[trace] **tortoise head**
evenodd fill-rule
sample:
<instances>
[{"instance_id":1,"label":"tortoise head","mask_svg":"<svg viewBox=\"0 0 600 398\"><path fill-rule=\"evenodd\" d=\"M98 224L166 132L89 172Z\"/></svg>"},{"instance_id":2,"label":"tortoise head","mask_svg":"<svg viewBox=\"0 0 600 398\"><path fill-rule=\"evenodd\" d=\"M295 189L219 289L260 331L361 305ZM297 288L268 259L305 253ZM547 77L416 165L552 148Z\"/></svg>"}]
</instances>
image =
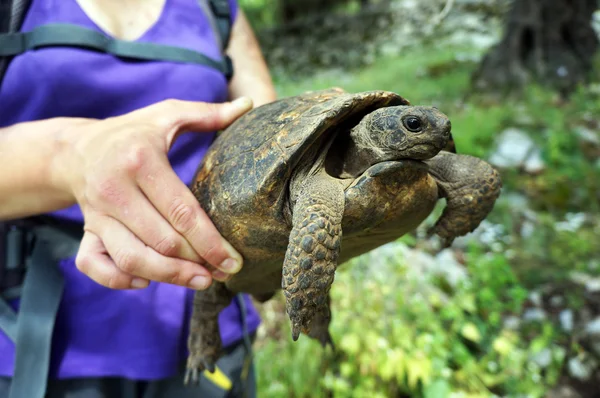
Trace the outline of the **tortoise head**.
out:
<instances>
[{"instance_id":1,"label":"tortoise head","mask_svg":"<svg viewBox=\"0 0 600 398\"><path fill-rule=\"evenodd\" d=\"M412 159L419 160L429 159L445 148L450 138L451 124L447 116L434 107L414 106L393 106L378 109L365 116L357 126L352 129L351 135L357 144L385 155L386 160Z\"/></svg>"}]
</instances>

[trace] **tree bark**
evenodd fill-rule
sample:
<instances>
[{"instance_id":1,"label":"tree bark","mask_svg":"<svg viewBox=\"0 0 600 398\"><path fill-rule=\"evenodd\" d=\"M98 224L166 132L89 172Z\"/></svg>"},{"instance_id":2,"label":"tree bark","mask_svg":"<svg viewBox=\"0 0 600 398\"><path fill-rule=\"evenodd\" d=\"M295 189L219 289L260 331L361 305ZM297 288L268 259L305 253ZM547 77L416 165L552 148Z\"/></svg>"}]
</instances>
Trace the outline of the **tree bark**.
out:
<instances>
[{"instance_id":1,"label":"tree bark","mask_svg":"<svg viewBox=\"0 0 600 398\"><path fill-rule=\"evenodd\" d=\"M347 0L280 0L281 14L283 24L305 17L309 17L313 15L329 11L340 4L349 2ZM361 0L361 3L367 1L365 0Z\"/></svg>"},{"instance_id":2,"label":"tree bark","mask_svg":"<svg viewBox=\"0 0 600 398\"><path fill-rule=\"evenodd\" d=\"M586 81L593 67L593 58L598 46L598 37L591 24L593 12L598 8L598 0L514 0L510 10L506 17L504 36L500 42L487 53L473 79L476 88L487 91L510 91L520 88L527 82L534 81L553 88L564 94L568 94L580 83Z\"/></svg>"}]
</instances>

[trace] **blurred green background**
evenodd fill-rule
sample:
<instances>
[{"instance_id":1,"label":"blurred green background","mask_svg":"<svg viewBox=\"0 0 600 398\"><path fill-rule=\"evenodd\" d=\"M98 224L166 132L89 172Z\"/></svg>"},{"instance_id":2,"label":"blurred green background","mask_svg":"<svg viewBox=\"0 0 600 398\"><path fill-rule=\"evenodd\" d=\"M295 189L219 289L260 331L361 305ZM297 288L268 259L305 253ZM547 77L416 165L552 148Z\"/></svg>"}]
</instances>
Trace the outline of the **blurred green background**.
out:
<instances>
[{"instance_id":1,"label":"blurred green background","mask_svg":"<svg viewBox=\"0 0 600 398\"><path fill-rule=\"evenodd\" d=\"M423 232L439 216L443 203L416 232L340 267L332 291L332 332L337 351L324 350L315 342L303 336L293 344L281 294L264 305L258 305L264 318L255 349L260 397L600 397L600 82L597 56L578 82L566 87L534 73L508 91L502 86L484 90L473 81L484 57L505 34L511 1L462 0L332 1L239 0L258 35L281 97L338 85L351 92L380 89L398 92L414 104L435 105L450 116L458 152L485 158L503 172L504 190L491 215L475 232L456 241L450 249L439 251L434 240L426 240ZM597 30L600 15L588 13L588 22Z\"/></svg>"}]
</instances>

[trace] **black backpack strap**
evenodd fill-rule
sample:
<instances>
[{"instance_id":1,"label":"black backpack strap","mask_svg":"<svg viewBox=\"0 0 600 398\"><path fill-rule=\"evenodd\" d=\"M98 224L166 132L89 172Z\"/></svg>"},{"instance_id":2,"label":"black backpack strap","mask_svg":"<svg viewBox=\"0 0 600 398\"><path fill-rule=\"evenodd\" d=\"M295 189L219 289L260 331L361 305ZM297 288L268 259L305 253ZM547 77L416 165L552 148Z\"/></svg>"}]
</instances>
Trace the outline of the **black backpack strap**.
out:
<instances>
[{"instance_id":1,"label":"black backpack strap","mask_svg":"<svg viewBox=\"0 0 600 398\"><path fill-rule=\"evenodd\" d=\"M18 32L22 25L32 0L6 0L6 3L11 3L11 10L9 27L8 32Z\"/></svg>"},{"instance_id":2,"label":"black backpack strap","mask_svg":"<svg viewBox=\"0 0 600 398\"><path fill-rule=\"evenodd\" d=\"M59 259L70 257L76 253L83 234L83 228L79 226L59 229L50 225L32 225L38 221L32 219L29 223L22 220L16 224L4 223L4 237L3 252L0 252L0 258L9 268L18 263L27 268L21 294L20 308L18 314L9 306L6 291L0 295L0 329L16 344L14 371L8 398L44 398L48 377L53 329L64 287L64 280L61 272L56 263Z\"/></svg>"},{"instance_id":3,"label":"black backpack strap","mask_svg":"<svg viewBox=\"0 0 600 398\"><path fill-rule=\"evenodd\" d=\"M232 15L230 7L229 0L209 0L210 7L216 23L221 42L221 46L223 53L227 49L229 42L231 33L232 21Z\"/></svg>"},{"instance_id":4,"label":"black backpack strap","mask_svg":"<svg viewBox=\"0 0 600 398\"><path fill-rule=\"evenodd\" d=\"M19 31L25 18L28 9L31 3L31 0L0 0L0 35L10 33L14 33ZM4 56L0 55L0 84L10 61L13 56Z\"/></svg>"},{"instance_id":5,"label":"black backpack strap","mask_svg":"<svg viewBox=\"0 0 600 398\"><path fill-rule=\"evenodd\" d=\"M213 68L224 74L228 73L228 66L225 60L214 60L198 52L184 48L151 43L126 41L112 38L97 31L70 24L49 24L40 26L28 32L23 32L0 35L0 56L13 56L27 51L45 47L60 46L82 47L107 53L123 58L142 60L159 60L176 62L202 64Z\"/></svg>"},{"instance_id":6,"label":"black backpack strap","mask_svg":"<svg viewBox=\"0 0 600 398\"><path fill-rule=\"evenodd\" d=\"M208 19L214 34L215 38L227 65L228 70L226 74L228 80L230 80L233 75L233 65L231 60L226 51L230 40L232 24L232 13L230 7L229 0L198 0L200 6L204 12Z\"/></svg>"},{"instance_id":7,"label":"black backpack strap","mask_svg":"<svg viewBox=\"0 0 600 398\"><path fill-rule=\"evenodd\" d=\"M14 371L8 398L20 398L24 397L41 398L45 396L49 373L52 338L56 317L64 288L64 280L62 275L50 253L47 242L39 242L35 247L29 260L28 271L25 278L19 311L16 316L15 355Z\"/></svg>"}]
</instances>

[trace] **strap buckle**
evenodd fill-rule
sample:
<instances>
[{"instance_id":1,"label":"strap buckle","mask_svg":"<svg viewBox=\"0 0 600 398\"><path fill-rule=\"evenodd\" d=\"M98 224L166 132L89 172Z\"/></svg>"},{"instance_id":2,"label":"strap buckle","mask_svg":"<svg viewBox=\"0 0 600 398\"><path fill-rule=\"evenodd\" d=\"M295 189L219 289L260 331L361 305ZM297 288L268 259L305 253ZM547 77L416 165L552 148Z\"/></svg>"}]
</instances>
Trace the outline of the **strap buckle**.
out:
<instances>
[{"instance_id":1,"label":"strap buckle","mask_svg":"<svg viewBox=\"0 0 600 398\"><path fill-rule=\"evenodd\" d=\"M34 235L30 234L25 226L4 222L0 224L0 295L10 299L19 296L26 270L26 259L33 246Z\"/></svg>"}]
</instances>

